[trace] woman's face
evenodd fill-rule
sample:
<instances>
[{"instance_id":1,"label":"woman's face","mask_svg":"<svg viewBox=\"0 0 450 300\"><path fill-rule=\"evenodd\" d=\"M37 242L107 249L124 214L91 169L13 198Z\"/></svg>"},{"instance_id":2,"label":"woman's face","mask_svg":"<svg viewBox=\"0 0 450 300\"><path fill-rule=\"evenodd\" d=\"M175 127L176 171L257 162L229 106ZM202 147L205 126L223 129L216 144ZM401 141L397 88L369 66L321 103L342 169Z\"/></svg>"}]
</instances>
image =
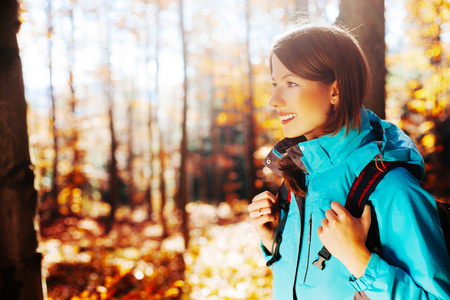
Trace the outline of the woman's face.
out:
<instances>
[{"instance_id":1,"label":"woman's face","mask_svg":"<svg viewBox=\"0 0 450 300\"><path fill-rule=\"evenodd\" d=\"M295 75L287 69L274 54L272 57L272 83L274 87L273 93L269 101L269 105L275 108L280 116L284 134L287 138L292 138L304 135L309 140L313 139L318 137L318 126L326 122L332 103L336 104L338 100L336 86L336 82L328 86L316 81L311 81Z\"/></svg>"}]
</instances>

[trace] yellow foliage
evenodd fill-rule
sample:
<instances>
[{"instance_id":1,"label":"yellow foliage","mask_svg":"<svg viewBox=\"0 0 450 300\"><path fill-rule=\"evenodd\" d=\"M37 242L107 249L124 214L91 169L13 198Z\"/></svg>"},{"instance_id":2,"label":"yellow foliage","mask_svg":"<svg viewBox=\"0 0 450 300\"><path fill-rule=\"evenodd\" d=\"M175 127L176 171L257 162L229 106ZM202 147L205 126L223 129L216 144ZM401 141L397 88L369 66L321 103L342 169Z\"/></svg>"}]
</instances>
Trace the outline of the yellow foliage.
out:
<instances>
[{"instance_id":1,"label":"yellow foliage","mask_svg":"<svg viewBox=\"0 0 450 300\"><path fill-rule=\"evenodd\" d=\"M414 90L420 87L421 86L421 82L418 80L411 80L409 81L408 81L407 85L409 89Z\"/></svg>"},{"instance_id":2,"label":"yellow foliage","mask_svg":"<svg viewBox=\"0 0 450 300\"><path fill-rule=\"evenodd\" d=\"M171 285L175 288L180 288L180 289L184 287L185 284L183 280L177 280Z\"/></svg>"},{"instance_id":3,"label":"yellow foliage","mask_svg":"<svg viewBox=\"0 0 450 300\"><path fill-rule=\"evenodd\" d=\"M86 290L84 290L79 296L82 298L88 298L90 296L90 292Z\"/></svg>"},{"instance_id":4,"label":"yellow foliage","mask_svg":"<svg viewBox=\"0 0 450 300\"><path fill-rule=\"evenodd\" d=\"M228 119L228 115L224 112L222 112L217 116L216 121L216 123L221 126L225 125L226 124Z\"/></svg>"},{"instance_id":5,"label":"yellow foliage","mask_svg":"<svg viewBox=\"0 0 450 300\"><path fill-rule=\"evenodd\" d=\"M422 113L426 111L425 102L426 101L416 99L416 100L409 101L407 105L408 109L412 111L419 112L417 113Z\"/></svg>"},{"instance_id":6,"label":"yellow foliage","mask_svg":"<svg viewBox=\"0 0 450 300\"><path fill-rule=\"evenodd\" d=\"M58 204L63 205L67 204L69 195L71 195L71 191L70 187L66 187L59 193L58 198Z\"/></svg>"},{"instance_id":7,"label":"yellow foliage","mask_svg":"<svg viewBox=\"0 0 450 300\"><path fill-rule=\"evenodd\" d=\"M166 296L164 297L171 298L175 298L179 296L180 294L180 290L177 288L172 288L174 287L170 288L166 291L164 295Z\"/></svg>"},{"instance_id":8,"label":"yellow foliage","mask_svg":"<svg viewBox=\"0 0 450 300\"><path fill-rule=\"evenodd\" d=\"M433 38L435 38L439 36L440 32L439 26L435 23L432 23L430 26L428 33L429 36Z\"/></svg>"},{"instance_id":9,"label":"yellow foliage","mask_svg":"<svg viewBox=\"0 0 450 300\"><path fill-rule=\"evenodd\" d=\"M442 49L441 45L437 44L439 45L433 45L432 48L432 56L436 58L440 56L442 51Z\"/></svg>"},{"instance_id":10,"label":"yellow foliage","mask_svg":"<svg viewBox=\"0 0 450 300\"><path fill-rule=\"evenodd\" d=\"M425 99L427 96L427 91L423 89L420 89L414 92L414 97L417 99Z\"/></svg>"},{"instance_id":11,"label":"yellow foliage","mask_svg":"<svg viewBox=\"0 0 450 300\"><path fill-rule=\"evenodd\" d=\"M419 132L423 133L421 134L425 134L429 133L429 132L434 126L434 122L430 121L427 121L423 123L418 127Z\"/></svg>"},{"instance_id":12,"label":"yellow foliage","mask_svg":"<svg viewBox=\"0 0 450 300\"><path fill-rule=\"evenodd\" d=\"M428 134L424 136L421 141L424 146L428 149L433 148L435 144L436 138L434 134Z\"/></svg>"}]
</instances>

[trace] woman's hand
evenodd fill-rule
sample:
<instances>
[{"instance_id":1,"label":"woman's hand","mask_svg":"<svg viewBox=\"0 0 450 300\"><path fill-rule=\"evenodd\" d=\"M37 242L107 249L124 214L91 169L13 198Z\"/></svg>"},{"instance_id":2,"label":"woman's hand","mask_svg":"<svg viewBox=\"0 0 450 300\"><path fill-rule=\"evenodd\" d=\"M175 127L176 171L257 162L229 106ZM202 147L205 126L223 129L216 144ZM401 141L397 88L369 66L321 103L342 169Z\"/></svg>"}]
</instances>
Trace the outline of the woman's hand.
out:
<instances>
[{"instance_id":1,"label":"woman's hand","mask_svg":"<svg viewBox=\"0 0 450 300\"><path fill-rule=\"evenodd\" d=\"M254 197L251 204L248 207L248 211L253 225L255 229L260 237L263 244L267 250L271 251L273 241L274 237L274 231L278 224L280 219L280 214L281 210L277 203L276 197L270 192L266 191L266 192L261 193Z\"/></svg>"},{"instance_id":2,"label":"woman's hand","mask_svg":"<svg viewBox=\"0 0 450 300\"><path fill-rule=\"evenodd\" d=\"M330 253L342 262L353 275L357 278L361 277L364 273L370 259L371 254L365 245L371 221L371 210L370 206L366 205L361 218L356 218L352 216L348 210L343 207L340 203L335 201L331 203L331 208L325 212L326 218L322 219L321 224L318 228L318 234L319 238Z\"/></svg>"}]
</instances>

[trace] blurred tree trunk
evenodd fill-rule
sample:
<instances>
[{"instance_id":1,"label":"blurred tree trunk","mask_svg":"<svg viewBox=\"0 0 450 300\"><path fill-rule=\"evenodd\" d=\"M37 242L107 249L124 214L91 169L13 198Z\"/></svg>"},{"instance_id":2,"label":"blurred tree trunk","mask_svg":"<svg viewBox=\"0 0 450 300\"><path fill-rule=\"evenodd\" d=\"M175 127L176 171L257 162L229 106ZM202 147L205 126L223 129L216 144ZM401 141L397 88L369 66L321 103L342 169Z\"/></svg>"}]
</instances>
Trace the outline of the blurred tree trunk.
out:
<instances>
[{"instance_id":1,"label":"blurred tree trunk","mask_svg":"<svg viewBox=\"0 0 450 300\"><path fill-rule=\"evenodd\" d=\"M250 7L249 0L246 0L246 37L247 35L246 42L247 61L248 71L248 96L244 108L244 142L245 152L244 156L246 167L246 179L247 184L246 193L246 198L250 201L255 196L256 190L255 186L256 176L256 168L254 162L254 154L256 147L255 143L254 114L253 78L254 76L251 60L250 41Z\"/></svg>"},{"instance_id":2,"label":"blurred tree trunk","mask_svg":"<svg viewBox=\"0 0 450 300\"><path fill-rule=\"evenodd\" d=\"M367 56L372 74L373 82L373 87L371 96L365 107L372 110L381 118L385 119L385 92L386 76L385 53L386 49L385 42L385 36L384 1L378 0L369 0L365 1L355 0L341 0L339 7L340 14L336 22L341 22L349 28L356 37Z\"/></svg>"},{"instance_id":3,"label":"blurred tree trunk","mask_svg":"<svg viewBox=\"0 0 450 300\"><path fill-rule=\"evenodd\" d=\"M199 151L198 162L196 162L198 165L200 169L199 176L198 199L203 202L208 203L212 202L208 198L208 168L207 159L208 155L207 150L207 142L208 144L207 139L202 137L200 143L199 147Z\"/></svg>"},{"instance_id":4,"label":"blurred tree trunk","mask_svg":"<svg viewBox=\"0 0 450 300\"><path fill-rule=\"evenodd\" d=\"M205 179L206 183L205 190L206 197L212 196L212 199L210 199L211 203L218 204L220 201L220 194L219 192L221 183L217 179L219 175L220 169L216 162L215 158L218 152L218 147L219 129L216 123L216 119L217 115L215 109L215 100L216 88L214 82L215 74L213 69L210 80L209 102L208 100L209 106L210 125L209 132L209 153L208 158L205 162ZM213 55L212 50L209 54L212 60ZM210 172L211 176L208 176L208 172Z\"/></svg>"},{"instance_id":5,"label":"blurred tree trunk","mask_svg":"<svg viewBox=\"0 0 450 300\"><path fill-rule=\"evenodd\" d=\"M77 102L74 81L74 77L75 55L74 51L75 43L75 34L74 11L75 3L71 2L71 7L69 11L70 20L71 24L71 30L70 41L68 45L68 61L69 77L70 99L70 109L72 121L71 122L72 130L71 135L69 138L69 144L73 149L72 171L70 177L69 181L73 183L74 187L80 187L84 182L84 177L82 174L81 157L81 153L78 147L79 133L78 122L76 114Z\"/></svg>"},{"instance_id":6,"label":"blurred tree trunk","mask_svg":"<svg viewBox=\"0 0 450 300\"><path fill-rule=\"evenodd\" d=\"M153 95L157 101L158 80L159 70L158 58L159 54L159 13L160 11L159 0L155 0L156 7L155 18L156 23L155 28L155 62L156 66L155 83L155 87L153 92L150 88L150 74L148 73L150 61L150 55L151 51L150 48L151 44L150 37L150 33L152 29L148 21L150 18L147 13L144 14L145 22L147 31L145 43L146 55L146 59L145 63L147 70L147 74L149 81L147 88L147 96L149 104L148 118L147 129L148 127L149 150L149 166L150 174L148 182L148 186L146 192L146 198L148 202L148 213L150 221L153 211L153 202L152 183L154 175L154 171L153 164L154 160L153 149L153 133L152 129L154 124L156 124L155 119L156 115L153 111L152 106ZM147 0L146 1L146 12L150 6Z\"/></svg>"},{"instance_id":7,"label":"blurred tree trunk","mask_svg":"<svg viewBox=\"0 0 450 300\"><path fill-rule=\"evenodd\" d=\"M168 236L166 221L164 214L164 210L166 205L166 190L165 169L166 171L165 163L166 157L164 136L161 128L158 123L158 116L157 112L159 108L160 99L159 98L159 63L160 43L159 39L160 29L160 20L159 16L160 10L160 0L156 0L157 8L155 14L156 22L155 35L155 62L156 66L155 79L155 87L154 94L156 106L153 115L150 110L150 118L153 117L154 123L159 128L158 132L159 144L159 155L160 167L159 180L160 202L159 220L160 220L163 230L162 234L164 238ZM149 131L151 128L149 125Z\"/></svg>"},{"instance_id":8,"label":"blurred tree trunk","mask_svg":"<svg viewBox=\"0 0 450 300\"><path fill-rule=\"evenodd\" d=\"M114 118L113 111L114 113L114 100L112 88L111 69L110 61L111 53L111 26L108 15L107 17L106 31L105 60L106 61L104 91L108 106L109 125L111 145L110 146L110 150L109 173L110 177L109 196L109 203L111 207L110 213L107 220L106 227L106 233L109 233L115 220L115 213L119 203L119 183L117 163L116 155L117 143L115 131Z\"/></svg>"},{"instance_id":9,"label":"blurred tree trunk","mask_svg":"<svg viewBox=\"0 0 450 300\"><path fill-rule=\"evenodd\" d=\"M27 105L25 99L22 69L16 35L20 28L19 13L19 5L16 0L0 1L0 133L0 266L0 299L17 300L39 300L44 298L44 292L41 274L41 265L42 255L37 253L38 239L35 229L36 222L37 193L34 187L34 176L30 159L27 126Z\"/></svg>"},{"instance_id":10,"label":"blurred tree trunk","mask_svg":"<svg viewBox=\"0 0 450 300\"><path fill-rule=\"evenodd\" d=\"M48 58L49 80L49 92L51 103L51 124L53 139L54 152L54 156L52 170L52 185L50 193L51 197L51 203L50 208L53 213L58 212L58 205L57 198L59 193L58 188L57 180L58 174L58 157L59 153L58 140L58 134L56 126L56 108L53 85L53 68L52 64L53 58L53 45L52 40L53 36L52 9L52 0L48 0L47 7L47 27L48 49Z\"/></svg>"},{"instance_id":11,"label":"blurred tree trunk","mask_svg":"<svg viewBox=\"0 0 450 300\"><path fill-rule=\"evenodd\" d=\"M212 175L211 180L212 195L214 203L218 203L222 200L224 195L223 192L223 184L221 180L223 169L221 165L217 163L217 159L220 154L220 127L215 124L215 121L217 114L216 110L213 106L211 109L211 119L212 117L210 132L212 149L211 154L211 171Z\"/></svg>"},{"instance_id":12,"label":"blurred tree trunk","mask_svg":"<svg viewBox=\"0 0 450 300\"><path fill-rule=\"evenodd\" d=\"M159 186L161 201L161 205L159 214L159 218L163 229L163 237L167 237L168 235L166 221L164 214L164 210L166 205L166 190L165 169L165 164L166 154L164 150L164 141L162 132L160 131L159 135L160 149L159 153L160 165L160 176L159 180L160 184Z\"/></svg>"},{"instance_id":13,"label":"blurred tree trunk","mask_svg":"<svg viewBox=\"0 0 450 300\"><path fill-rule=\"evenodd\" d=\"M189 241L188 218L186 210L186 205L189 199L189 195L187 183L187 175L186 164L188 156L188 146L187 144L188 140L186 123L187 119L187 103L188 89L187 66L187 52L186 37L184 25L183 10L183 0L178 0L180 23L180 28L182 40L183 62L183 76L184 80L183 87L183 103L182 126L182 138L180 147L181 155L178 192L177 193L176 200L177 206L182 215L182 231L185 242L185 247L187 248Z\"/></svg>"},{"instance_id":14,"label":"blurred tree trunk","mask_svg":"<svg viewBox=\"0 0 450 300\"><path fill-rule=\"evenodd\" d=\"M134 147L133 142L134 128L134 124L133 119L134 121L133 106L134 100L136 96L136 88L133 82L131 82L131 87L132 91L131 96L128 100L127 115L128 126L127 155L127 162L128 184L128 200L131 207L133 208L135 207L134 196L135 192L134 177L134 169L133 165L134 157Z\"/></svg>"}]
</instances>

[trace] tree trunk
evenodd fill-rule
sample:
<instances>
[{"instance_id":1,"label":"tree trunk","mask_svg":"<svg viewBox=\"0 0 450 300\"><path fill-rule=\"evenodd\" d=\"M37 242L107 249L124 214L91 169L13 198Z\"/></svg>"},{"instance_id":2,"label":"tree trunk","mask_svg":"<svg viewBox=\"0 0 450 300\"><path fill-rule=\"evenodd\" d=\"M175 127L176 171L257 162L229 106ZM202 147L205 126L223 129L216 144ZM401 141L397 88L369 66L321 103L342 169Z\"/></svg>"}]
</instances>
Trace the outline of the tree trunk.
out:
<instances>
[{"instance_id":1,"label":"tree trunk","mask_svg":"<svg viewBox=\"0 0 450 300\"><path fill-rule=\"evenodd\" d=\"M247 35L246 44L247 57L248 75L248 97L244 107L244 135L245 151L246 175L247 181L246 198L250 201L255 196L256 190L255 186L256 176L256 168L254 162L254 154L256 146L255 143L254 120L253 79L253 70L251 61L250 44L250 7L249 0L246 0L246 31Z\"/></svg>"},{"instance_id":2,"label":"tree trunk","mask_svg":"<svg viewBox=\"0 0 450 300\"><path fill-rule=\"evenodd\" d=\"M70 109L72 120L72 131L69 144L73 149L72 172L70 180L74 185L76 187L80 187L79 185L81 184L80 179L82 175L81 159L81 153L78 148L79 131L77 118L76 115L76 110L77 102L75 90L74 80L74 76L75 56L74 52L75 42L75 32L74 13L74 9L75 5L73 2L69 12L71 24L71 36L68 48L69 74L70 102Z\"/></svg>"},{"instance_id":3,"label":"tree trunk","mask_svg":"<svg viewBox=\"0 0 450 300\"><path fill-rule=\"evenodd\" d=\"M48 47L48 58L49 80L49 94L51 102L51 124L53 139L54 155L52 169L52 185L50 194L51 196L51 202L50 209L54 212L58 212L58 205L57 198L59 193L57 180L58 174L58 157L59 153L58 140L58 134L56 126L56 108L53 85L53 68L52 64L53 58L53 50L52 37L53 33L52 14L52 0L48 0L47 9L47 25Z\"/></svg>"},{"instance_id":4,"label":"tree trunk","mask_svg":"<svg viewBox=\"0 0 450 300\"><path fill-rule=\"evenodd\" d=\"M163 135L160 130L159 138L160 146L159 158L160 160L160 176L159 180L160 184L159 188L160 190L161 204L159 215L159 217L163 230L162 236L164 238L168 236L166 221L164 214L164 211L166 203L166 183L164 174L165 172L165 161L166 155L164 149L164 144Z\"/></svg>"},{"instance_id":5,"label":"tree trunk","mask_svg":"<svg viewBox=\"0 0 450 300\"><path fill-rule=\"evenodd\" d=\"M154 159L153 151L153 134L152 130L154 122L154 113L152 107L152 101L153 97L157 97L158 82L159 70L158 58L159 54L159 43L158 39L159 31L159 10L160 12L159 0L156 0L156 7L157 5L155 16L156 23L155 30L155 36L155 59L156 67L155 84L155 88L153 92L150 88L150 75L147 70L147 77L149 81L147 92L147 96L149 104L148 118L147 129L148 127L149 150L149 166L150 174L146 194L146 198L148 202L148 210L149 220L153 219L152 218L153 210L153 202L152 183L154 175L153 163ZM145 48L146 48L146 60L145 64L148 71L149 68L150 58L150 44L151 46L150 37L150 33L152 29L148 22L149 18L146 12L144 16L146 24L147 31ZM146 11L149 6L148 0L146 0Z\"/></svg>"},{"instance_id":6,"label":"tree trunk","mask_svg":"<svg viewBox=\"0 0 450 300\"><path fill-rule=\"evenodd\" d=\"M42 254L37 253L38 239L35 229L37 198L37 193L34 187L34 176L30 159L26 115L27 106L25 100L22 69L16 35L21 24L18 19L19 5L16 0L0 1L0 134L0 255L0 299L25 300L43 299L44 293L41 271Z\"/></svg>"},{"instance_id":7,"label":"tree trunk","mask_svg":"<svg viewBox=\"0 0 450 300\"><path fill-rule=\"evenodd\" d=\"M188 141L186 124L187 118L187 103L188 89L187 66L187 51L185 35L183 12L183 0L179 0L180 32L181 30L183 58L183 76L184 80L183 89L183 104L182 127L182 137L180 149L181 155L179 183L178 192L176 198L177 206L182 215L182 231L185 241L185 247L187 248L189 241L188 218L186 210L186 206L189 197L187 183L187 176L186 165L188 153L187 141Z\"/></svg>"},{"instance_id":8,"label":"tree trunk","mask_svg":"<svg viewBox=\"0 0 450 300\"><path fill-rule=\"evenodd\" d=\"M131 98L128 101L127 116L128 120L128 126L127 155L128 155L127 160L128 186L128 199L130 207L135 208L136 205L134 201L135 190L134 179L134 168L133 164L134 158L134 147L133 142L134 128L134 124L133 103L136 96L136 88L133 82L131 82L132 94Z\"/></svg>"},{"instance_id":9,"label":"tree trunk","mask_svg":"<svg viewBox=\"0 0 450 300\"><path fill-rule=\"evenodd\" d=\"M106 67L105 90L104 90L108 105L109 126L111 143L110 148L109 175L110 175L109 198L109 203L111 208L106 225L106 233L109 233L115 220L115 213L119 203L119 183L117 163L116 155L117 143L115 132L114 118L113 114L114 108L114 100L112 88L111 69L110 61L111 51L110 46L111 42L109 18L107 24L105 56L106 54Z\"/></svg>"},{"instance_id":10,"label":"tree trunk","mask_svg":"<svg viewBox=\"0 0 450 300\"><path fill-rule=\"evenodd\" d=\"M373 83L373 87L371 96L365 105L365 107L372 110L381 118L385 119L385 92L386 76L385 53L386 49L385 44L385 38L384 1L376 0L369 0L365 1L355 0L341 0L339 7L340 13L337 22L341 22L352 30L355 28L352 32L356 37L367 56L372 74Z\"/></svg>"},{"instance_id":11,"label":"tree trunk","mask_svg":"<svg viewBox=\"0 0 450 300\"><path fill-rule=\"evenodd\" d=\"M160 43L159 39L160 29L160 20L159 16L160 10L160 1L156 0L157 8L155 14L156 21L155 36L156 41L155 44L155 61L156 65L155 80L155 86L154 95L156 102L155 109L155 113L149 112L150 121L157 125L158 129L159 147L159 157L160 167L159 180L160 202L159 220L163 229L163 233L162 234L163 238L168 236L166 221L164 214L164 210L166 205L166 191L165 168L165 161L166 157L165 150L164 137L161 129L158 123L157 112L159 108L159 55ZM150 123L149 124L149 130L151 130Z\"/></svg>"}]
</instances>

